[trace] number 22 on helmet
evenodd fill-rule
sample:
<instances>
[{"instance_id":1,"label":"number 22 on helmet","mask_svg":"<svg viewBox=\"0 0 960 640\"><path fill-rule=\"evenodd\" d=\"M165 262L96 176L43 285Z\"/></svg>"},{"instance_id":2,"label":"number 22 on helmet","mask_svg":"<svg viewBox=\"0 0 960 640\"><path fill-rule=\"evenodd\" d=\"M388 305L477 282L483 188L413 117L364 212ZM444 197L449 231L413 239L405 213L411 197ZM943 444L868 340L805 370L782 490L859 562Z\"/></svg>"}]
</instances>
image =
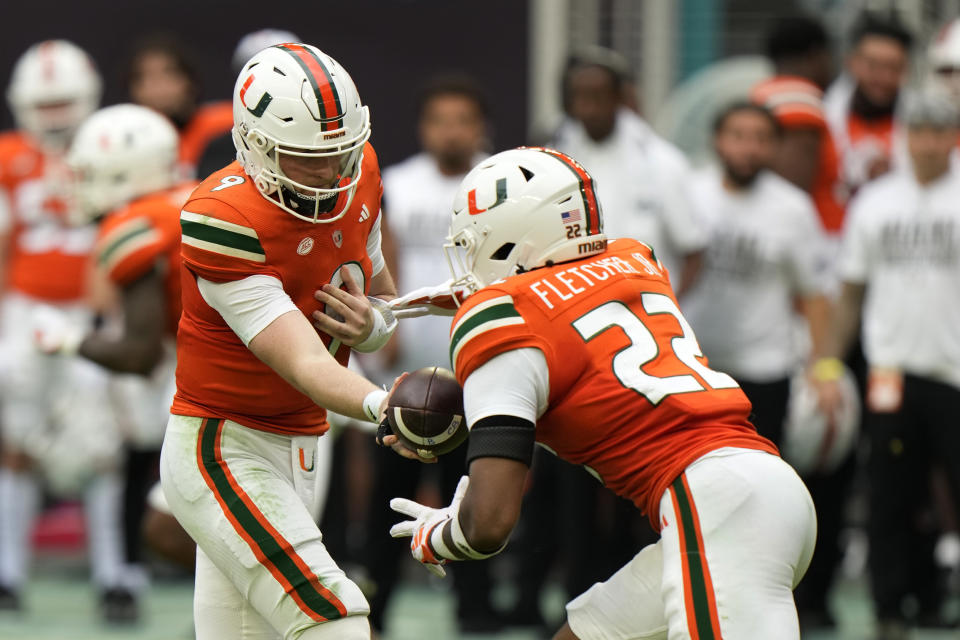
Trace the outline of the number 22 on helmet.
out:
<instances>
[{"instance_id":1,"label":"number 22 on helmet","mask_svg":"<svg viewBox=\"0 0 960 640\"><path fill-rule=\"evenodd\" d=\"M514 274L557 263L585 258L605 250L607 241L603 232L602 213L592 177L576 160L556 150L537 147L521 147L493 155L474 168L464 179L455 198L450 231L444 250L456 288L464 288L470 293Z\"/></svg>"}]
</instances>

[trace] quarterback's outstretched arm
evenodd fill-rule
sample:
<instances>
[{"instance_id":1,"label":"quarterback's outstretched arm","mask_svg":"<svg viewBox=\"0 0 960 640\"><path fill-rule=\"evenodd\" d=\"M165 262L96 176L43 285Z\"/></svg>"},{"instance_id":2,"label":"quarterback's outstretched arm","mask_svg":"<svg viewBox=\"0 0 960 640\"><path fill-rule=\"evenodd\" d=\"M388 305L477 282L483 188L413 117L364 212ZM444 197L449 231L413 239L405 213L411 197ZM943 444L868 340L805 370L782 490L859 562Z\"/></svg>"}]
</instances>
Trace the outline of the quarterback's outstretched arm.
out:
<instances>
[{"instance_id":1,"label":"quarterback's outstretched arm","mask_svg":"<svg viewBox=\"0 0 960 640\"><path fill-rule=\"evenodd\" d=\"M250 340L248 346L255 355L293 386L306 395L317 404L340 414L363 420L375 420L379 416L380 404L386 399L386 393L371 382L338 363L329 352L306 317L298 310L290 310L277 318ZM372 416L364 408L366 398L376 392L382 394L376 408L376 414Z\"/></svg>"},{"instance_id":2,"label":"quarterback's outstretched arm","mask_svg":"<svg viewBox=\"0 0 960 640\"><path fill-rule=\"evenodd\" d=\"M197 279L198 288L205 301L222 316L227 324L255 355L288 382L320 406L353 418L378 421L387 393L359 375L340 365L331 354L307 318L295 305L277 278L261 274L230 282L214 283L201 278Z\"/></svg>"}]
</instances>

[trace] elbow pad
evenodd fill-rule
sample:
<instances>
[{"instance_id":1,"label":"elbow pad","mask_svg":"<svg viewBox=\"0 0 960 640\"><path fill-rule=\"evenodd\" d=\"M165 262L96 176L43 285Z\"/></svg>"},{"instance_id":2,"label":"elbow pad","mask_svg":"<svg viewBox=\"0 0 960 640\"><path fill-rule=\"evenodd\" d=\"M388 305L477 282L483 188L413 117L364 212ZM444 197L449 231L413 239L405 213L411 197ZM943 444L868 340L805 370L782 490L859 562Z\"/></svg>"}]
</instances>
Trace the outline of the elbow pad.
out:
<instances>
[{"instance_id":1,"label":"elbow pad","mask_svg":"<svg viewBox=\"0 0 960 640\"><path fill-rule=\"evenodd\" d=\"M533 422L516 416L504 415L497 415L484 418L476 422L471 428L468 441L467 466L476 458L487 457L496 457L516 460L528 466L532 464L535 441L535 426Z\"/></svg>"}]
</instances>

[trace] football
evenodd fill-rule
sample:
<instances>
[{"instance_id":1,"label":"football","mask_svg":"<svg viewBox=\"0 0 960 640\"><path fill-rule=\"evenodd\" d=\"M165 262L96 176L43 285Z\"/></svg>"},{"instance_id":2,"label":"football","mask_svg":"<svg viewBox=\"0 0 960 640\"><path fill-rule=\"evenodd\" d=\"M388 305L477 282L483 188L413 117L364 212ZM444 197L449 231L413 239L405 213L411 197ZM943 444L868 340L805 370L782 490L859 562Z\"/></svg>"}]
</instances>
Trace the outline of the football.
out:
<instances>
[{"instance_id":1,"label":"football","mask_svg":"<svg viewBox=\"0 0 960 640\"><path fill-rule=\"evenodd\" d=\"M460 446L467 439L468 431L464 415L462 390L451 371L438 367L426 367L411 373L398 384L388 403L387 418L392 431L404 444L424 457L432 457L445 454Z\"/></svg>"}]
</instances>

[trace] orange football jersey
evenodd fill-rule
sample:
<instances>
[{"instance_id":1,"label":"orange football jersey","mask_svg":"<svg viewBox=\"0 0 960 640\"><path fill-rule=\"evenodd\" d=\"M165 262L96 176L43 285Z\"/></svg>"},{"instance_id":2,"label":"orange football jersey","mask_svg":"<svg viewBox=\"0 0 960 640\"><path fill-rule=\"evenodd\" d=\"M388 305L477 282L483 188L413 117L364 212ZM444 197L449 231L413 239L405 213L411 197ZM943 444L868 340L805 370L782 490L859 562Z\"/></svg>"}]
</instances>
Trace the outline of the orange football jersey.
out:
<instances>
[{"instance_id":1,"label":"orange football jersey","mask_svg":"<svg viewBox=\"0 0 960 640\"><path fill-rule=\"evenodd\" d=\"M179 152L179 163L192 173L206 148L212 140L225 134L230 131L233 125L233 110L231 101L221 101L200 106L180 133Z\"/></svg>"},{"instance_id":2,"label":"orange football jersey","mask_svg":"<svg viewBox=\"0 0 960 640\"><path fill-rule=\"evenodd\" d=\"M747 418L752 406L735 381L725 374L709 369L690 326L680 313L666 274L648 246L630 239L614 240L603 254L528 272L489 286L468 298L458 312L451 329L451 357L459 383L463 384L472 371L500 353L529 346L543 351L549 370L548 408L536 425L536 440L569 462L584 465L615 493L633 501L658 528L659 502L670 483L700 456L722 447L741 447L777 453L776 446L758 434Z\"/></svg>"},{"instance_id":3,"label":"orange football jersey","mask_svg":"<svg viewBox=\"0 0 960 640\"><path fill-rule=\"evenodd\" d=\"M69 173L62 161L40 151L27 136L18 132L8 132L0 135L0 190L4 191L0 198L7 201L10 214L10 241L6 267L6 287L43 301L60 302L78 301L84 297L86 285L87 265L97 235L96 225L73 227L67 223L68 201L64 188L70 181Z\"/></svg>"},{"instance_id":4,"label":"orange football jersey","mask_svg":"<svg viewBox=\"0 0 960 640\"><path fill-rule=\"evenodd\" d=\"M321 307L313 295L322 285L339 280L340 267L351 264L367 292L373 269L365 244L379 212L382 187L376 154L369 144L364 149L361 179L348 212L335 223L315 224L298 219L263 197L236 161L210 176L197 188L181 212L182 246L182 292L183 308L178 335L177 391L172 410L174 414L225 418L255 429L291 435L320 434L327 429L326 412L282 379L248 349L217 312L204 301L196 283L197 276L213 282L235 281L257 273L277 277L295 304L308 317ZM346 365L351 349L320 334L339 362Z\"/></svg>"},{"instance_id":5,"label":"orange football jersey","mask_svg":"<svg viewBox=\"0 0 960 640\"><path fill-rule=\"evenodd\" d=\"M827 232L838 233L842 230L845 212L845 198L842 193L844 188L840 175L840 163L833 137L828 125L822 102L823 93L815 84L801 77L787 76L778 76L755 85L751 95L754 102L767 106L785 129L796 128L811 128L820 131L819 166L810 195L814 201L823 227Z\"/></svg>"},{"instance_id":6,"label":"orange football jersey","mask_svg":"<svg viewBox=\"0 0 960 640\"><path fill-rule=\"evenodd\" d=\"M196 186L194 181L165 191L145 196L110 214L101 224L94 253L97 266L105 272L109 280L122 289L142 277L155 267L161 269L164 276L164 284L168 333L175 337L181 313L180 238L180 210Z\"/></svg>"}]
</instances>

